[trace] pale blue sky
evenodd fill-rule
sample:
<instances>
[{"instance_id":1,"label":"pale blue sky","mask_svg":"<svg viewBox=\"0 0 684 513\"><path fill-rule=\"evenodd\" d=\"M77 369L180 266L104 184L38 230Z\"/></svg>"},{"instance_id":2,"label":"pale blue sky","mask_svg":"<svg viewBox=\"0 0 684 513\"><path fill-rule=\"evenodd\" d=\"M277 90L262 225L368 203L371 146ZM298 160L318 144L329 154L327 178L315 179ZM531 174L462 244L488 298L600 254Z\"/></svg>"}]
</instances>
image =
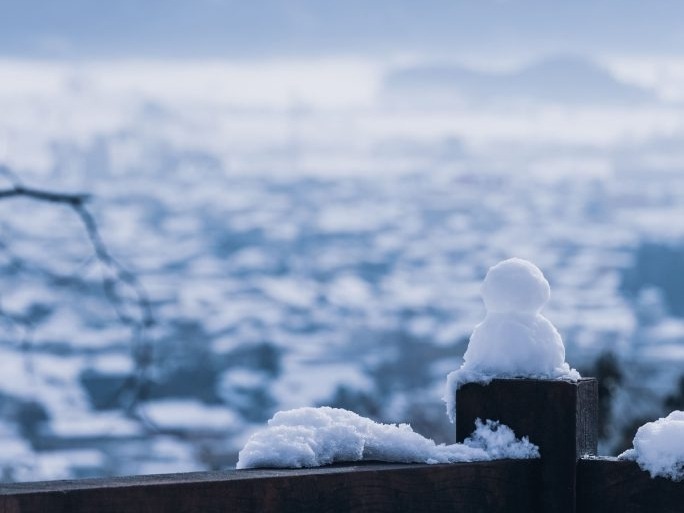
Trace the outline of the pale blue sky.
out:
<instances>
[{"instance_id":1,"label":"pale blue sky","mask_svg":"<svg viewBox=\"0 0 684 513\"><path fill-rule=\"evenodd\" d=\"M0 56L67 57L249 57L290 55L346 54L383 56L412 53L446 56L553 53L564 52L591 54L684 54L684 31L680 29L684 14L684 2L661 0L436 0L252 0L119 0L107 2L92 0L0 0Z\"/></svg>"}]
</instances>

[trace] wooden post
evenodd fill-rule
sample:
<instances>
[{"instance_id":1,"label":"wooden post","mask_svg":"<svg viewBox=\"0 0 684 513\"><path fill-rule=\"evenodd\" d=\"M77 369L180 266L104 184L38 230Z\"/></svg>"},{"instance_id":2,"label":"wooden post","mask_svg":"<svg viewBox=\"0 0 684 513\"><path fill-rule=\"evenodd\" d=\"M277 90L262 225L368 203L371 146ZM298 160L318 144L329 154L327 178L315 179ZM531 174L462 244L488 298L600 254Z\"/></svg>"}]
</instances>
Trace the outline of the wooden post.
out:
<instances>
[{"instance_id":1,"label":"wooden post","mask_svg":"<svg viewBox=\"0 0 684 513\"><path fill-rule=\"evenodd\" d=\"M540 448L542 473L541 482L541 494L542 510L548 513L576 513L576 467L578 459L585 455L595 455L597 448L598 388L595 378L588 378L575 383L557 380L509 379L496 379L487 385L471 383L460 388L456 395L456 438L460 443L473 432L476 418L498 420L512 428L518 437L526 436Z\"/></svg>"},{"instance_id":2,"label":"wooden post","mask_svg":"<svg viewBox=\"0 0 684 513\"><path fill-rule=\"evenodd\" d=\"M593 459L581 459L578 464L577 498L578 510L584 513L609 513L614 511L621 513L681 513L684 509L684 481L677 482L661 477L651 478L649 473L640 469L635 461L622 461L611 458Z\"/></svg>"}]
</instances>

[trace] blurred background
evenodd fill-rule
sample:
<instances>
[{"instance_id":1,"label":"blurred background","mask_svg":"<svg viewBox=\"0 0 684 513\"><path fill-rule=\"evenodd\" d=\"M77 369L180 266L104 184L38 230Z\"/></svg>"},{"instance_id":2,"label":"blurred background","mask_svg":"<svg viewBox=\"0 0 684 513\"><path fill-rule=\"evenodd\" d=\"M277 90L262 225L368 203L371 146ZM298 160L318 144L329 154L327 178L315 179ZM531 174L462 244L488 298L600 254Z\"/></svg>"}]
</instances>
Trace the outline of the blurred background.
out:
<instances>
[{"instance_id":1,"label":"blurred background","mask_svg":"<svg viewBox=\"0 0 684 513\"><path fill-rule=\"evenodd\" d=\"M684 404L684 4L662 0L458 0L317 1L313 0L121 0L117 2L0 0L0 469L5 482L230 468L247 437L278 410L310 405L336 405L383 422L410 422L417 431L438 441L454 441L441 398L445 374L459 366L470 332L485 314L477 289L488 267L511 255L530 259L543 269L552 286L552 299L545 312L563 334L570 365L601 380L601 451L610 455L629 447L636 427Z\"/></svg>"}]
</instances>

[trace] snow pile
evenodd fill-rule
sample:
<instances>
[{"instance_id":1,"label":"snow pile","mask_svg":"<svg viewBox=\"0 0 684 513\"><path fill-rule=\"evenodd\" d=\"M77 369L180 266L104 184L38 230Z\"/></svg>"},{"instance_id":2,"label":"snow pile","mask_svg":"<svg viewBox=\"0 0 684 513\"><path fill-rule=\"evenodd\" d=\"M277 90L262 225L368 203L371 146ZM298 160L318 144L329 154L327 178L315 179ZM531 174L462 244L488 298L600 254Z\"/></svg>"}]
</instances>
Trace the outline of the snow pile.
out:
<instances>
[{"instance_id":1,"label":"snow pile","mask_svg":"<svg viewBox=\"0 0 684 513\"><path fill-rule=\"evenodd\" d=\"M618 458L636 461L642 469L649 472L652 477L660 476L669 478L676 481L684 480L684 411L674 411L666 417L645 424L638 429L633 441L634 448L622 453Z\"/></svg>"},{"instance_id":2,"label":"snow pile","mask_svg":"<svg viewBox=\"0 0 684 513\"><path fill-rule=\"evenodd\" d=\"M543 379L562 379L577 380L581 376L565 362L565 349L560 335L551 322L539 313L550 298L550 286L542 273L533 263L517 258L510 258L489 269L480 291L487 311L484 321L475 327L465 353L463 366L448 375L444 399L447 404L447 413L453 422L455 414L455 392L463 384L469 382L487 383L496 377L529 377Z\"/></svg>"},{"instance_id":3,"label":"snow pile","mask_svg":"<svg viewBox=\"0 0 684 513\"><path fill-rule=\"evenodd\" d=\"M539 449L526 438L518 441L510 428L493 421L476 421L476 431L463 444L441 445L414 432L408 424L380 424L346 410L327 407L316 408L308 407L278 413L268 422L268 426L253 435L239 454L237 469L264 467L291 468L315 467L336 462L365 460L410 463L446 463L470 461L481 461L504 458L526 459L539 457Z\"/></svg>"}]
</instances>

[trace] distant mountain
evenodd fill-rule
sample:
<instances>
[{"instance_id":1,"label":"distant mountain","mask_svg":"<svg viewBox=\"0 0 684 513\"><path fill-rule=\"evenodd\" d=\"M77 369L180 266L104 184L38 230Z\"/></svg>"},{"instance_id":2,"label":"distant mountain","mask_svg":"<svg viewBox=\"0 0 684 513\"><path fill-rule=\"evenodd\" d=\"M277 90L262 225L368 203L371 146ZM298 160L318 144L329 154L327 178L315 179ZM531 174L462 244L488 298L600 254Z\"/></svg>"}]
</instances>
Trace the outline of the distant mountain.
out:
<instances>
[{"instance_id":1,"label":"distant mountain","mask_svg":"<svg viewBox=\"0 0 684 513\"><path fill-rule=\"evenodd\" d=\"M539 101L568 104L624 104L656 101L654 94L647 89L620 81L610 74L607 70L591 60L573 56L558 56L541 61L512 72L491 72L479 71L460 66L420 66L392 71L385 78L383 92L394 100L412 103L423 101L430 102L437 98L446 101L452 100L473 101Z\"/></svg>"}]
</instances>

